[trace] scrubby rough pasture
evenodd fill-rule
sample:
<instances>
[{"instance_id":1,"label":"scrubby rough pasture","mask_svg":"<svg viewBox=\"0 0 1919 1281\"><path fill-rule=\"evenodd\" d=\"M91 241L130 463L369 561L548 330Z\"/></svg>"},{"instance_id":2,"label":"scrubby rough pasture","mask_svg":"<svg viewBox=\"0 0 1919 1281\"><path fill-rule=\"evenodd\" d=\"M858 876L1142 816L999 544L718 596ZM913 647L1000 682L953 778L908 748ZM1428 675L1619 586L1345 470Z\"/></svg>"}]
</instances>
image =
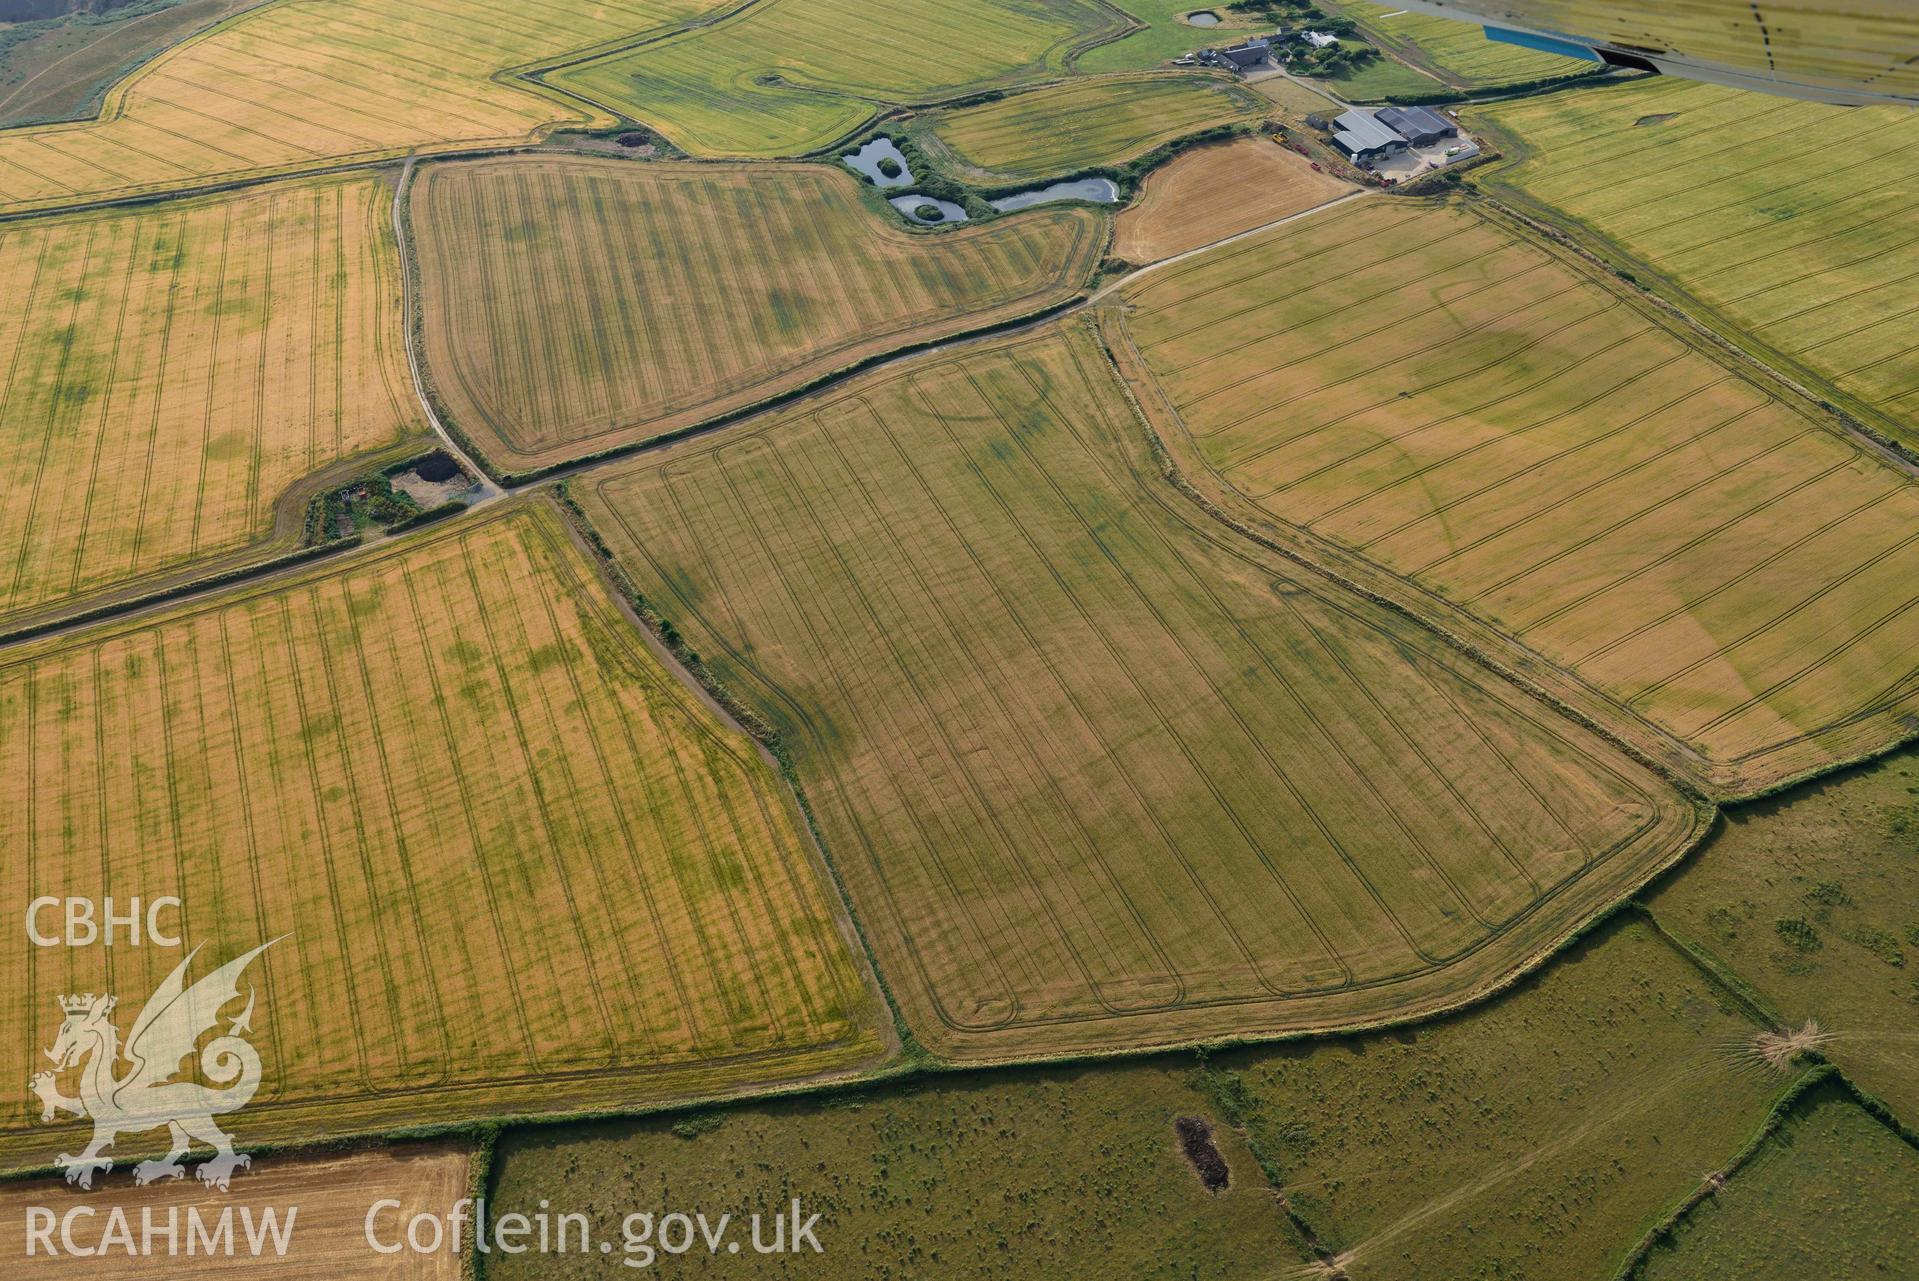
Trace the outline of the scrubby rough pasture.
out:
<instances>
[{"instance_id":1,"label":"scrubby rough pasture","mask_svg":"<svg viewBox=\"0 0 1919 1281\"><path fill-rule=\"evenodd\" d=\"M1334 199L1355 188L1330 174L1315 170L1307 159L1269 140L1249 138L1190 151L1150 174L1134 204L1121 213L1116 223L1113 253L1132 264L1154 262L1233 236Z\"/></svg>"},{"instance_id":2,"label":"scrubby rough pasture","mask_svg":"<svg viewBox=\"0 0 1919 1281\"><path fill-rule=\"evenodd\" d=\"M1370 200L1285 227L1147 277L1126 292L1126 333L1151 371L1173 446L1212 486L1234 489L1267 517L1301 527L1510 635L1603 692L1619 714L1643 716L1697 751L1701 772L1735 794L1886 747L1906 735L1919 697L1919 483L1762 383L1701 352L1627 293L1501 223L1459 207Z\"/></svg>"},{"instance_id":3,"label":"scrubby rough pasture","mask_svg":"<svg viewBox=\"0 0 1919 1281\"><path fill-rule=\"evenodd\" d=\"M36 894L173 893L185 902L185 937L219 960L289 933L265 957L256 1039L268 1071L244 1130L256 1142L722 1089L849 1064L876 1051L870 1006L796 812L745 736L726 730L655 661L609 600L549 506L530 502L273 584L5 654L0 666L0 898L16 921ZM134 1008L179 959L166 948L12 949L0 998L12 1037L5 1073L24 1083L60 1023L59 993L113 991ZM32 1098L18 1090L0 1101L0 1165L43 1162L73 1135L28 1123Z\"/></svg>"},{"instance_id":4,"label":"scrubby rough pasture","mask_svg":"<svg viewBox=\"0 0 1919 1281\"><path fill-rule=\"evenodd\" d=\"M990 103L929 115L927 129L939 148L956 159L962 172L982 180L1003 181L1060 175L1095 166L1122 164L1165 142L1258 113L1264 100L1227 79L1188 73L1166 75L1074 80L1013 95Z\"/></svg>"},{"instance_id":5,"label":"scrubby rough pasture","mask_svg":"<svg viewBox=\"0 0 1919 1281\"><path fill-rule=\"evenodd\" d=\"M1801 1281L1806 1277L1855 1278L1919 1276L1919 1166L1919 1153L1834 1086L1816 1090L1720 1192L1687 1214L1670 1241L1654 1247L1634 1281Z\"/></svg>"},{"instance_id":6,"label":"scrubby rough pasture","mask_svg":"<svg viewBox=\"0 0 1919 1281\"><path fill-rule=\"evenodd\" d=\"M1433 1278L1522 1277L1530 1281L1583 1281L1612 1275L1640 1234L1738 1151L1793 1079L1741 1055L1758 1028L1644 923L1627 917L1574 944L1541 973L1487 1004L1413 1029L1300 1047L1237 1051L1211 1059L1224 1098L1238 1101L1250 1137L1273 1171L1287 1203L1354 1281L1429 1281Z\"/></svg>"},{"instance_id":7,"label":"scrubby rough pasture","mask_svg":"<svg viewBox=\"0 0 1919 1281\"><path fill-rule=\"evenodd\" d=\"M0 1183L0 1247L10 1259L27 1259L27 1208L47 1207L60 1216L83 1204L94 1214L76 1218L76 1244L88 1248L103 1240L113 1210L124 1212L137 1247L146 1212L158 1230L178 1215L177 1255L167 1255L167 1238L155 1232L151 1257L133 1257L117 1246L87 1257L66 1253L57 1226L51 1240L57 1257L50 1257L40 1242L29 1268L35 1281L149 1281L188 1269L195 1278L256 1278L267 1270L278 1281L331 1281L350 1276L366 1281L458 1281L463 1276L461 1252L453 1248L432 1254L375 1255L366 1242L366 1218L375 1201L394 1200L400 1207L382 1211L375 1226L383 1244L404 1239L405 1224L417 1213L444 1219L468 1190L469 1154L464 1148L436 1143L336 1153L262 1156L235 1180L231 1197L214 1196L194 1177L137 1187L118 1173L82 1200L57 1179ZM259 1218L271 1206L285 1225L288 1207L298 1207L285 1253L265 1264L247 1249L243 1211ZM189 1257L187 1244L195 1211L208 1229L215 1229L223 1213L232 1213L236 1250L229 1255L198 1249Z\"/></svg>"},{"instance_id":8,"label":"scrubby rough pasture","mask_svg":"<svg viewBox=\"0 0 1919 1281\"><path fill-rule=\"evenodd\" d=\"M115 9L99 14L82 13L0 29L0 126L70 118L92 113L116 74L216 21L260 2L256 0L178 0L130 14Z\"/></svg>"},{"instance_id":9,"label":"scrubby rough pasture","mask_svg":"<svg viewBox=\"0 0 1919 1281\"><path fill-rule=\"evenodd\" d=\"M636 1203L701 1207L711 1220L729 1212L738 1226L799 1198L809 1214L819 1212L821 1251L741 1262L700 1249L672 1260L677 1271L696 1276L737 1277L745 1273L839 1281L849 1276L971 1278L1179 1277L1203 1281L1270 1281L1291 1261L1278 1206L1257 1164L1217 1109L1189 1087L1187 1065L1158 1062L1073 1071L972 1074L833 1101L770 1103L705 1115L515 1135L501 1145L493 1197L497 1213L535 1213L542 1198L590 1214L597 1234L618 1237L619 1221ZM528 1255L492 1262L488 1275L498 1281L613 1277L632 1272L603 1258L542 1259ZM1226 1188L1209 1193L1182 1151L1174 1126L1184 1116L1206 1122L1229 1174Z\"/></svg>"},{"instance_id":10,"label":"scrubby rough pasture","mask_svg":"<svg viewBox=\"0 0 1919 1281\"><path fill-rule=\"evenodd\" d=\"M1635 274L1664 287L1726 334L1903 442L1919 448L1919 211L1908 176L1884 158L1905 154L1919 141L1919 118L1900 108L1847 109L1743 93L1681 81L1584 90L1477 109L1474 118L1516 138L1515 162L1484 179L1501 196L1594 237L1600 250L1623 258Z\"/></svg>"},{"instance_id":11,"label":"scrubby rough pasture","mask_svg":"<svg viewBox=\"0 0 1919 1281\"><path fill-rule=\"evenodd\" d=\"M0 228L0 383L0 629L92 594L225 567L287 546L299 533L306 478L346 459L425 438L401 349L400 271L390 224L390 191L375 179L360 177L281 184L230 195L99 214L24 220Z\"/></svg>"},{"instance_id":12,"label":"scrubby rough pasture","mask_svg":"<svg viewBox=\"0 0 1919 1281\"><path fill-rule=\"evenodd\" d=\"M1680 871L1649 893L1646 901L1669 933L1712 955L1773 1007L1781 1027L1800 1028L1813 1020L1828 1038L1819 1048L1863 1088L1882 1098L1903 1117L1919 1115L1919 859L1919 753L1909 750L1751 808L1730 810L1727 824Z\"/></svg>"},{"instance_id":13,"label":"scrubby rough pasture","mask_svg":"<svg viewBox=\"0 0 1919 1281\"><path fill-rule=\"evenodd\" d=\"M1480 24L1407 11L1397 4L1377 4L1359 0L1339 0L1334 7L1351 17L1376 44L1437 75L1445 84L1464 89L1487 89L1576 74L1596 67L1594 63L1489 40Z\"/></svg>"},{"instance_id":14,"label":"scrubby rough pasture","mask_svg":"<svg viewBox=\"0 0 1919 1281\"><path fill-rule=\"evenodd\" d=\"M1069 52L1122 27L1118 12L1094 0L760 0L717 23L554 70L546 81L614 112L648 123L692 154L722 156L783 156L804 153L850 133L884 104L921 102L1019 82L1061 67Z\"/></svg>"},{"instance_id":15,"label":"scrubby rough pasture","mask_svg":"<svg viewBox=\"0 0 1919 1281\"><path fill-rule=\"evenodd\" d=\"M1367 1022L1455 1003L1504 978L1691 841L1698 816L1658 781L1590 735L1409 628L1247 544L1165 486L1098 346L1077 324L968 355L928 359L741 430L594 476L586 508L659 608L786 741L844 879L918 1036L941 1053L971 1059Z\"/></svg>"},{"instance_id":16,"label":"scrubby rough pasture","mask_svg":"<svg viewBox=\"0 0 1919 1281\"><path fill-rule=\"evenodd\" d=\"M500 74L508 68L644 31L697 13L707 0L552 0L534 7L498 3L425 6L405 0L283 0L244 13L166 52L110 92L97 120L0 132L0 210L53 206L199 185L208 181L318 167L327 163L524 141L557 124L594 115Z\"/></svg>"},{"instance_id":17,"label":"scrubby rough pasture","mask_svg":"<svg viewBox=\"0 0 1919 1281\"><path fill-rule=\"evenodd\" d=\"M863 203L854 176L822 165L635 165L623 161L520 157L431 167L411 203L423 268L428 366L453 418L510 468L538 466L644 438L758 401L887 350L1022 315L1065 300L1089 278L1103 246L1104 222L1088 209L1055 209L935 235L913 233Z\"/></svg>"}]
</instances>

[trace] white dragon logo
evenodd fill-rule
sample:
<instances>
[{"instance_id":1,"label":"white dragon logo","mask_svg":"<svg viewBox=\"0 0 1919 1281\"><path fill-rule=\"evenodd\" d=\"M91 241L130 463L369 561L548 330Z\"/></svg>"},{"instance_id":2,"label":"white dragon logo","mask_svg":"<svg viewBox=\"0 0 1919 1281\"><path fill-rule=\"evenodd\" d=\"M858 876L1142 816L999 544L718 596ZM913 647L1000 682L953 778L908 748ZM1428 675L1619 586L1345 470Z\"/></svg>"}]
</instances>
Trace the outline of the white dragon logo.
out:
<instances>
[{"instance_id":1,"label":"white dragon logo","mask_svg":"<svg viewBox=\"0 0 1919 1281\"><path fill-rule=\"evenodd\" d=\"M91 1189L94 1173L111 1171L113 1160L103 1154L121 1134L167 1127L171 1149L165 1159L140 1161L133 1170L136 1184L184 1175L180 1162L196 1139L216 1150L195 1172L208 1186L227 1191L233 1172L250 1164L250 1157L234 1150L232 1137L214 1123L214 1116L234 1112L249 1103L262 1079L260 1055L242 1035L249 1031L255 1001L249 988L245 1010L199 1051L200 1072L222 1089L175 1079L205 1033L218 1027L221 1009L239 998L238 981L245 967L277 940L259 946L187 987L184 976L199 948L195 947L152 995L134 1022L122 1050L118 1030L110 1017L118 1001L111 995L61 996L64 1018L53 1047L45 1052L55 1069L35 1074L29 1085L42 1104L41 1122L54 1122L61 1111L94 1121L93 1140L79 1156L61 1154L57 1159L69 1184ZM79 1098L63 1095L57 1083L59 1074L80 1066ZM123 1076L114 1073L122 1057L132 1066Z\"/></svg>"}]
</instances>

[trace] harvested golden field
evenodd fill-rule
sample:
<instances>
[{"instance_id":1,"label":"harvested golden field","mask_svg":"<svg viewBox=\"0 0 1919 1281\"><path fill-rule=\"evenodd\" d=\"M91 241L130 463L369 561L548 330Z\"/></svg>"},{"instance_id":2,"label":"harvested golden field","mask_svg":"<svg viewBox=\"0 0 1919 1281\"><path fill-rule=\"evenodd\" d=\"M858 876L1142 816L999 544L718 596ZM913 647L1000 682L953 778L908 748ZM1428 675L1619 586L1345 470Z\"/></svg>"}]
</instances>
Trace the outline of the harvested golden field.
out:
<instances>
[{"instance_id":1,"label":"harvested golden field","mask_svg":"<svg viewBox=\"0 0 1919 1281\"><path fill-rule=\"evenodd\" d=\"M165 1237L155 1235L151 1257L132 1257L112 1245L93 1256L68 1254L56 1226L49 1243L37 1240L29 1274L37 1281L163 1281L190 1268L193 1277L255 1278L268 1273L277 1281L335 1281L348 1275L360 1281L461 1281L463 1257L456 1247L433 1253L378 1254L366 1242L366 1218L374 1202L399 1201L399 1208L383 1210L375 1221L376 1238L384 1245L404 1240L405 1223L418 1213L444 1218L468 1191L469 1155L465 1148L441 1143L306 1155L276 1154L261 1156L235 1180L230 1196L213 1195L193 1177L136 1187L129 1178L118 1178L83 1199L59 1182L38 1180L0 1184L0 1252L10 1259L27 1259L28 1208L45 1207L59 1217L79 1205L91 1208L95 1215L76 1219L75 1243L85 1249L101 1245L114 1211L123 1213L139 1243L145 1214L161 1229L176 1215L179 1254L185 1257L194 1215L215 1236L223 1214L231 1214L233 1254L196 1251L191 1260L169 1256ZM247 1248L247 1223L260 1231L270 1210L284 1228L289 1208L295 1212L283 1254L267 1244L260 1259Z\"/></svg>"},{"instance_id":2,"label":"harvested golden field","mask_svg":"<svg viewBox=\"0 0 1919 1281\"><path fill-rule=\"evenodd\" d=\"M1117 218L1113 254L1127 262L1146 263L1177 255L1250 230L1333 199L1357 189L1329 173L1315 169L1307 159L1265 138L1249 138L1187 152L1148 176L1136 201Z\"/></svg>"},{"instance_id":3,"label":"harvested golden field","mask_svg":"<svg viewBox=\"0 0 1919 1281\"><path fill-rule=\"evenodd\" d=\"M1222 249L1146 278L1127 291L1123 341L1134 345L1171 447L1203 484L1269 526L1275 521L1385 569L1419 600L1484 621L1604 695L1612 719L1643 717L1695 752L1693 768L1722 792L1742 794L1891 745L1906 735L1919 700L1919 488L1911 475L1783 397L1784 391L1697 349L1628 291L1469 207L1367 200Z\"/></svg>"},{"instance_id":4,"label":"harvested golden field","mask_svg":"<svg viewBox=\"0 0 1919 1281\"><path fill-rule=\"evenodd\" d=\"M426 439L401 348L400 268L390 224L391 192L376 178L346 177L290 183L136 209L20 221L0 227L0 291L14 303L0 313L0 597L0 631L108 592L130 593L259 559L297 543L305 502L326 474L357 467L370 455Z\"/></svg>"},{"instance_id":5,"label":"harvested golden field","mask_svg":"<svg viewBox=\"0 0 1919 1281\"><path fill-rule=\"evenodd\" d=\"M911 232L868 206L853 175L820 165L637 164L617 160L518 157L431 166L410 201L424 277L427 363L450 416L511 471L535 468L653 437L766 399L890 350L988 325L1066 301L1089 279L1103 248L1104 221L1093 209L1053 209L933 235Z\"/></svg>"},{"instance_id":6,"label":"harvested golden field","mask_svg":"<svg viewBox=\"0 0 1919 1281\"><path fill-rule=\"evenodd\" d=\"M297 575L158 614L12 649L0 661L0 903L18 921L36 894L179 896L186 942L207 947L204 965L283 936L251 970L261 998L254 1023L266 1077L236 1126L246 1142L297 1140L478 1116L629 1104L850 1067L882 1052L871 999L843 936L837 903L778 775L656 662L545 502L527 500ZM61 1024L60 993L117 992L132 1013L180 958L178 950L147 948L12 949L0 997L13 1037L5 1071L24 1082ZM23 1090L0 1104L0 1167L42 1163L77 1140L70 1127L46 1128Z\"/></svg>"},{"instance_id":7,"label":"harvested golden field","mask_svg":"<svg viewBox=\"0 0 1919 1281\"><path fill-rule=\"evenodd\" d=\"M1119 10L1098 0L762 0L734 8L712 24L563 66L543 77L551 84L592 103L657 128L682 149L701 156L792 156L819 149L849 135L887 104L914 104L1019 84L1064 70L1068 55L1126 27Z\"/></svg>"},{"instance_id":8,"label":"harvested golden field","mask_svg":"<svg viewBox=\"0 0 1919 1281\"><path fill-rule=\"evenodd\" d=\"M0 212L80 203L341 162L526 141L561 123L608 122L597 113L503 74L509 68L633 35L696 15L709 0L551 0L536 7L498 5L437 8L399 0L281 0L236 16L164 53L109 92L97 120L0 131Z\"/></svg>"},{"instance_id":9,"label":"harvested golden field","mask_svg":"<svg viewBox=\"0 0 1919 1281\"><path fill-rule=\"evenodd\" d=\"M1266 101L1228 76L1179 73L1070 80L1005 97L989 103L928 114L916 133L969 180L996 182L1052 177L1093 167L1120 165L1163 143L1260 113Z\"/></svg>"},{"instance_id":10,"label":"harvested golden field","mask_svg":"<svg viewBox=\"0 0 1919 1281\"><path fill-rule=\"evenodd\" d=\"M1689 82L1660 80L1474 108L1470 124L1493 126L1511 160L1479 178L1501 197L1572 229L1735 341L1908 446L1919 449L1919 294L1919 214L1910 177L1883 162L1919 144L1919 118L1900 108L1848 109L1753 95Z\"/></svg>"},{"instance_id":11,"label":"harvested golden field","mask_svg":"<svg viewBox=\"0 0 1919 1281\"><path fill-rule=\"evenodd\" d=\"M724 683L780 734L896 996L920 1040L943 1055L973 1060L1367 1023L1451 1006L1500 983L1690 844L1701 817L1653 774L1415 628L1236 536L1166 484L1090 330L1072 323L1018 341L926 358L721 435L684 443L581 482L585 509L648 596Z\"/></svg>"}]
</instances>

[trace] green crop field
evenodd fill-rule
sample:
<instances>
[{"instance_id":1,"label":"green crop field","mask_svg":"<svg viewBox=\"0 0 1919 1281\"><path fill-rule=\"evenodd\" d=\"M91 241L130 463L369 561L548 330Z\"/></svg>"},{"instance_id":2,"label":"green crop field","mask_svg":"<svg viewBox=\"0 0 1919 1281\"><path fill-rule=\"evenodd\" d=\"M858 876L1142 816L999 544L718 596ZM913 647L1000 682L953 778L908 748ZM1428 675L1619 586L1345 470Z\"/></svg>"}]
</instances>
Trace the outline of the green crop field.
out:
<instances>
[{"instance_id":1,"label":"green crop field","mask_svg":"<svg viewBox=\"0 0 1919 1281\"><path fill-rule=\"evenodd\" d=\"M237 15L163 53L110 91L96 120L0 131L0 211L67 205L417 152L485 147L527 141L562 123L602 121L606 118L502 75L511 67L624 37L694 15L710 0L552 0L536 9L497 5L446 9L397 0L279 0Z\"/></svg>"},{"instance_id":2,"label":"green crop field","mask_svg":"<svg viewBox=\"0 0 1919 1281\"><path fill-rule=\"evenodd\" d=\"M325 478L426 440L401 347L400 269L390 224L391 190L375 178L357 176L298 181L150 207L25 220L0 226L0 288L13 303L0 311L0 588L0 630L107 593L137 594L164 582L230 568L297 546L306 500Z\"/></svg>"},{"instance_id":3,"label":"green crop field","mask_svg":"<svg viewBox=\"0 0 1919 1281\"><path fill-rule=\"evenodd\" d=\"M1170 446L1200 483L1251 513L1384 570L1426 608L1461 614L1510 636L1604 696L1609 720L1644 718L1690 748L1688 767L1725 794L1743 794L1889 746L1906 736L1919 701L1919 482L1784 393L1709 352L1615 282L1470 206L1370 199L1149 275L1126 291L1122 338Z\"/></svg>"},{"instance_id":4,"label":"green crop field","mask_svg":"<svg viewBox=\"0 0 1919 1281\"><path fill-rule=\"evenodd\" d=\"M184 937L224 959L286 934L265 956L258 1025L268 1070L248 1119L252 1136L284 1141L513 1112L568 1110L727 1089L855 1066L882 1053L874 1009L798 810L743 733L725 728L641 644L548 504L528 500L261 585L0 654L0 905L18 922L37 893L177 895L184 903ZM12 1028L5 1072L24 1084L60 1024L62 992L152 993L179 953L155 948L21 948L6 953L0 1008ZM39 1164L75 1135L34 1126L24 1089L0 1101L0 1168Z\"/></svg>"},{"instance_id":5,"label":"green crop field","mask_svg":"<svg viewBox=\"0 0 1919 1281\"><path fill-rule=\"evenodd\" d=\"M633 442L751 404L889 350L1000 322L1066 301L1089 279L1104 245L1104 221L1089 208L1053 209L936 234L913 233L861 196L858 178L836 166L635 164L616 160L526 156L429 167L410 201L424 277L427 364L452 417L493 457L517 471Z\"/></svg>"},{"instance_id":6,"label":"green crop field","mask_svg":"<svg viewBox=\"0 0 1919 1281\"><path fill-rule=\"evenodd\" d=\"M1219 25L1201 28L1182 21L1184 15L1208 8L1207 4L1180 0L1120 0L1115 6L1146 27L1085 51L1075 60L1075 69L1088 74L1152 69L1188 52L1210 46L1233 43L1259 31L1263 25L1255 15L1236 14L1221 3L1209 9L1221 18Z\"/></svg>"},{"instance_id":7,"label":"green crop field","mask_svg":"<svg viewBox=\"0 0 1919 1281\"><path fill-rule=\"evenodd\" d=\"M1438 78L1388 55L1383 56L1336 76L1322 78L1317 80L1345 100L1361 102L1382 102L1395 97L1424 95L1444 92L1446 87Z\"/></svg>"},{"instance_id":8,"label":"green crop field","mask_svg":"<svg viewBox=\"0 0 1919 1281\"><path fill-rule=\"evenodd\" d=\"M709 26L560 68L544 77L550 83L610 110L654 126L689 153L713 156L791 156L820 148L853 132L886 104L915 103L1019 83L1060 69L1071 52L1122 27L1118 11L1092 0L763 0Z\"/></svg>"},{"instance_id":9,"label":"green crop field","mask_svg":"<svg viewBox=\"0 0 1919 1281\"><path fill-rule=\"evenodd\" d=\"M918 361L715 438L686 443L583 481L584 506L646 595L785 742L891 983L920 1039L942 1054L975 1059L1364 1023L1454 1004L1499 983L1692 842L1701 817L1653 774L1419 631L1242 539L1167 486L1091 332L1077 323L1009 344Z\"/></svg>"},{"instance_id":10,"label":"green crop field","mask_svg":"<svg viewBox=\"0 0 1919 1281\"><path fill-rule=\"evenodd\" d=\"M1669 932L1720 960L1773 1006L1782 1027L1798 1028L1813 1020L1822 1031L1824 1052L1864 1088L1883 1097L1905 1117L1919 1114L1919 856L1919 754L1907 751L1833 779L1811 784L1781 797L1728 811L1728 823L1683 868L1649 895L1646 901Z\"/></svg>"},{"instance_id":11,"label":"green crop field","mask_svg":"<svg viewBox=\"0 0 1919 1281\"><path fill-rule=\"evenodd\" d=\"M970 1278L1181 1278L1190 1281L1256 1281L1284 1276L1296 1258L1270 1187L1239 1137L1192 1086L1186 1066L1159 1061L1086 1070L977 1074L828 1101L729 1108L702 1116L520 1135L502 1143L493 1200L496 1213L535 1213L542 1198L589 1215L597 1236L618 1240L620 1219L636 1204L732 1215L743 1234L751 1214L783 1209L797 1196L808 1214L818 1213L821 1252L742 1260L698 1251L671 1260L686 1275L739 1276L742 1272L833 1281L850 1276ZM613 1257L502 1258L487 1270L497 1280L631 1276L617 1247ZM1210 1193L1183 1152L1174 1127L1182 1117L1204 1121L1226 1169L1226 1187Z\"/></svg>"},{"instance_id":12,"label":"green crop field","mask_svg":"<svg viewBox=\"0 0 1919 1281\"><path fill-rule=\"evenodd\" d=\"M1745 1050L1759 1029L1643 922L1626 916L1574 945L1540 973L1487 1005L1414 1029L1318 1044L1216 1055L1217 1094L1232 1104L1294 1213L1354 1281L1425 1281L1432 1278L1499 1277L1570 1281L1610 1276L1642 1234L1740 1150L1793 1079L1789 1072L1753 1067ZM1326 1275L1302 1268L1291 1273L1304 1281Z\"/></svg>"},{"instance_id":13,"label":"green crop field","mask_svg":"<svg viewBox=\"0 0 1919 1281\"><path fill-rule=\"evenodd\" d=\"M1395 4L1370 3L1365 0L1337 0L1332 7L1353 19L1375 44L1432 73L1448 85L1464 90L1480 90L1576 74L1594 69L1597 64L1489 40L1479 24L1408 11Z\"/></svg>"},{"instance_id":14,"label":"green crop field","mask_svg":"<svg viewBox=\"0 0 1919 1281\"><path fill-rule=\"evenodd\" d=\"M1919 1239L1912 1227L1919 1219L1919 1153L1835 1087L1817 1088L1720 1192L1688 1213L1671 1240L1654 1248L1633 1281L1804 1281L1808 1278L1911 1277L1919 1274Z\"/></svg>"},{"instance_id":15,"label":"green crop field","mask_svg":"<svg viewBox=\"0 0 1919 1281\"><path fill-rule=\"evenodd\" d=\"M1257 94L1223 77L1182 73L1168 75L1077 80L1016 94L991 103L928 115L921 134L943 158L952 158L963 177L986 182L1049 177L1092 167L1122 164L1165 142L1261 113L1267 104Z\"/></svg>"},{"instance_id":16,"label":"green crop field","mask_svg":"<svg viewBox=\"0 0 1919 1281\"><path fill-rule=\"evenodd\" d=\"M1494 128L1511 160L1480 179L1498 196L1569 227L1731 338L1910 447L1919 447L1919 294L1919 213L1908 177L1881 161L1919 143L1919 117L1898 108L1845 109L1664 80L1585 90L1474 109L1468 123Z\"/></svg>"}]
</instances>

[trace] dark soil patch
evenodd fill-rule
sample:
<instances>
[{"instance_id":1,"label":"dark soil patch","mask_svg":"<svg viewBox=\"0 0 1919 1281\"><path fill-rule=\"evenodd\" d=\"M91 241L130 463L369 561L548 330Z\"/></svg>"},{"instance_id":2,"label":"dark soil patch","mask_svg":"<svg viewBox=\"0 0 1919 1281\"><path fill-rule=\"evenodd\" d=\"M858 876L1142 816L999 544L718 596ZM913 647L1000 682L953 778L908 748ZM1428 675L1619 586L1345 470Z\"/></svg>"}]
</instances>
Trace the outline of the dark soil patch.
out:
<instances>
[{"instance_id":1,"label":"dark soil patch","mask_svg":"<svg viewBox=\"0 0 1919 1281\"><path fill-rule=\"evenodd\" d=\"M1203 1119L1196 1117L1181 1117L1176 1120L1175 1128L1185 1155L1209 1191L1217 1192L1228 1187L1230 1175L1229 1167L1214 1143L1211 1128Z\"/></svg>"},{"instance_id":2,"label":"dark soil patch","mask_svg":"<svg viewBox=\"0 0 1919 1281\"><path fill-rule=\"evenodd\" d=\"M450 455L443 451L435 451L417 462L411 470L423 480L432 483L441 483L452 480L462 474L460 467Z\"/></svg>"},{"instance_id":3,"label":"dark soil patch","mask_svg":"<svg viewBox=\"0 0 1919 1281\"><path fill-rule=\"evenodd\" d=\"M1660 113L1642 116L1635 121L1635 127L1654 125L1663 123L1675 118L1678 113Z\"/></svg>"}]
</instances>

